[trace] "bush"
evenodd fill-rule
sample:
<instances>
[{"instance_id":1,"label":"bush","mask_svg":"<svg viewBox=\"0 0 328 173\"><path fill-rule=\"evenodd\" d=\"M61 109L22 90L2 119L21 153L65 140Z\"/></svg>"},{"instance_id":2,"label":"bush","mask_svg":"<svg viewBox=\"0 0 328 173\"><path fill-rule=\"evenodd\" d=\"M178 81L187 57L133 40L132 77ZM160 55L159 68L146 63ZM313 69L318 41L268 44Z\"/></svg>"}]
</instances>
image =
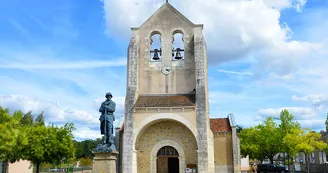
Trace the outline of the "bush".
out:
<instances>
[{"instance_id":1,"label":"bush","mask_svg":"<svg viewBox=\"0 0 328 173\"><path fill-rule=\"evenodd\" d=\"M79 165L82 166L91 166L92 164L92 159L90 158L80 158L79 161L80 162Z\"/></svg>"}]
</instances>

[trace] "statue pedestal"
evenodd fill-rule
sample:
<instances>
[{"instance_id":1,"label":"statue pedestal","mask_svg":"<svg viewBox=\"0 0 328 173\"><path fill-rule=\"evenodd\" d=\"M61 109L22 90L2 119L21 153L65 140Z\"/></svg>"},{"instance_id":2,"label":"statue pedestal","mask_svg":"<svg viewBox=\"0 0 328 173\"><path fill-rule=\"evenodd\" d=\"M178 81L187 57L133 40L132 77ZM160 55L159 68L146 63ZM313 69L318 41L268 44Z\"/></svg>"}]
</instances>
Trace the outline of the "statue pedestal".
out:
<instances>
[{"instance_id":1,"label":"statue pedestal","mask_svg":"<svg viewBox=\"0 0 328 173\"><path fill-rule=\"evenodd\" d=\"M93 152L95 155L93 162L92 173L117 173L116 167L117 157L119 153L117 151L114 151L110 152Z\"/></svg>"}]
</instances>

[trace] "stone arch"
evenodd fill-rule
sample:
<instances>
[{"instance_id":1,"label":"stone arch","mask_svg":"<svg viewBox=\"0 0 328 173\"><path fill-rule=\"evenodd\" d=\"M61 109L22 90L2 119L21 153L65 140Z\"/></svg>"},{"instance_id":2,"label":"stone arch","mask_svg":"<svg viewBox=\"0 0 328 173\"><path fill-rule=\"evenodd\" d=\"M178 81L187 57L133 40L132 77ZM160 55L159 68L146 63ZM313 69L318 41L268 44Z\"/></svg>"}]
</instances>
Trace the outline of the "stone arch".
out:
<instances>
[{"instance_id":1,"label":"stone arch","mask_svg":"<svg viewBox=\"0 0 328 173\"><path fill-rule=\"evenodd\" d=\"M134 133L135 138L134 139L133 145L133 149L136 150L135 147L136 141L138 138L140 134L142 134L143 131L153 124L154 124L159 121L164 120L173 120L178 122L182 124L191 131L195 139L198 147L197 129L193 124L183 117L177 114L167 113L158 113L160 114L155 114L146 118L143 120L138 124L138 128L135 129L133 133Z\"/></svg>"},{"instance_id":2,"label":"stone arch","mask_svg":"<svg viewBox=\"0 0 328 173\"><path fill-rule=\"evenodd\" d=\"M150 157L151 169L151 173L156 173L157 168L156 161L157 154L158 150L165 146L170 146L174 148L178 151L179 155L179 172L182 173L184 172L186 168L185 159L185 154L181 146L177 143L171 140L163 140L165 141L161 141L156 144L151 151Z\"/></svg>"},{"instance_id":3,"label":"stone arch","mask_svg":"<svg viewBox=\"0 0 328 173\"><path fill-rule=\"evenodd\" d=\"M172 36L179 33L183 35L185 34L185 31L181 28L175 28L172 33Z\"/></svg>"},{"instance_id":4,"label":"stone arch","mask_svg":"<svg viewBox=\"0 0 328 173\"><path fill-rule=\"evenodd\" d=\"M161 32L158 30L154 30L150 32L150 39L153 35L157 35L155 34L162 36Z\"/></svg>"}]
</instances>

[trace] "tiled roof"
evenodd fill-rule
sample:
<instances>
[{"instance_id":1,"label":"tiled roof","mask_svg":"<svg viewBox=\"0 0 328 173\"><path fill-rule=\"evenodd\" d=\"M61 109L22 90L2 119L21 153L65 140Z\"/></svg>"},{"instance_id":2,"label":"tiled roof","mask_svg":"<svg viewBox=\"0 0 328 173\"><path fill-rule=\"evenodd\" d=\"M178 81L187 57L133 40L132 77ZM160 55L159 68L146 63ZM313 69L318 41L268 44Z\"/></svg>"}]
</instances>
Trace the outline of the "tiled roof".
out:
<instances>
[{"instance_id":1,"label":"tiled roof","mask_svg":"<svg viewBox=\"0 0 328 173\"><path fill-rule=\"evenodd\" d=\"M171 107L190 106L195 106L195 94L178 94L176 95L139 95L135 107Z\"/></svg>"},{"instance_id":2,"label":"tiled roof","mask_svg":"<svg viewBox=\"0 0 328 173\"><path fill-rule=\"evenodd\" d=\"M229 124L229 119L227 118L212 118L214 119L210 119L210 127L212 131L212 132L216 133L214 132L229 132L231 131L230 122Z\"/></svg>"}]
</instances>

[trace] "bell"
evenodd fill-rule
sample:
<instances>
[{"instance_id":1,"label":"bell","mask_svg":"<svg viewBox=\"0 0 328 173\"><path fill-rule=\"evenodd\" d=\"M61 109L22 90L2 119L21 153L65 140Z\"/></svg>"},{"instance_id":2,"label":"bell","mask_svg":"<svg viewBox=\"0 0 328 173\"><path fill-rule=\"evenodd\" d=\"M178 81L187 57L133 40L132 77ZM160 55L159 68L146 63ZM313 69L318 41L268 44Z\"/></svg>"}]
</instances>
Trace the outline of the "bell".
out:
<instances>
[{"instance_id":1,"label":"bell","mask_svg":"<svg viewBox=\"0 0 328 173\"><path fill-rule=\"evenodd\" d=\"M181 52L180 54L181 49L179 48L177 48L176 51L175 59L179 59L178 60L182 59Z\"/></svg>"},{"instance_id":2,"label":"bell","mask_svg":"<svg viewBox=\"0 0 328 173\"><path fill-rule=\"evenodd\" d=\"M157 49L154 49L153 53L154 51L154 55L152 59L156 61L160 59L158 53L159 52L161 52Z\"/></svg>"}]
</instances>

